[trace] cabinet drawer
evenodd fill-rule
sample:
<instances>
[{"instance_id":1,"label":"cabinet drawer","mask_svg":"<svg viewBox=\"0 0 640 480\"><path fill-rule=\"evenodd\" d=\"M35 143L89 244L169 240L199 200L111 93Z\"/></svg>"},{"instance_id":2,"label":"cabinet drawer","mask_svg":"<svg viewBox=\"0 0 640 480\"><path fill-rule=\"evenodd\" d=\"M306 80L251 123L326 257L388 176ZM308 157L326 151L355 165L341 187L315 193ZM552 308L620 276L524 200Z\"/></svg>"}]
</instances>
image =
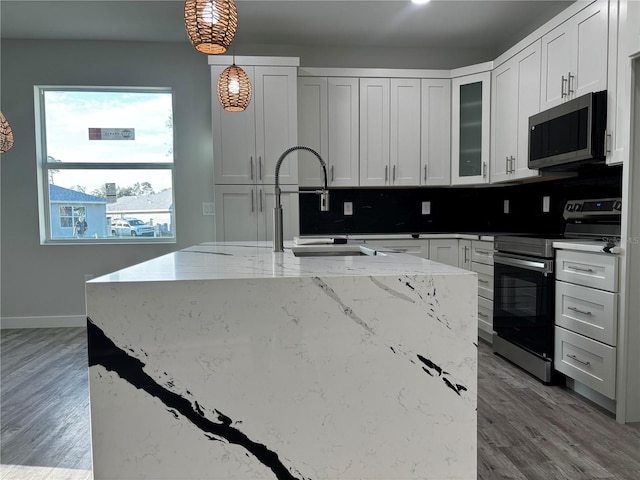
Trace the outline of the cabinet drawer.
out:
<instances>
[{"instance_id":1,"label":"cabinet drawer","mask_svg":"<svg viewBox=\"0 0 640 480\"><path fill-rule=\"evenodd\" d=\"M555 323L567 329L612 346L616 346L617 330L617 314L618 294L562 282L557 280L555 299Z\"/></svg>"},{"instance_id":2,"label":"cabinet drawer","mask_svg":"<svg viewBox=\"0 0 640 480\"><path fill-rule=\"evenodd\" d=\"M474 240L472 243L472 253L471 258L472 262L476 262L485 264L489 265L493 265L493 259L494 247L493 242L485 241Z\"/></svg>"},{"instance_id":3,"label":"cabinet drawer","mask_svg":"<svg viewBox=\"0 0 640 480\"><path fill-rule=\"evenodd\" d=\"M494 267L489 265L475 262L472 262L472 270L478 274L478 295L493 301L494 285Z\"/></svg>"},{"instance_id":4,"label":"cabinet drawer","mask_svg":"<svg viewBox=\"0 0 640 480\"><path fill-rule=\"evenodd\" d=\"M616 348L611 347L560 327L555 326L555 346L554 359L555 369L612 399L615 399Z\"/></svg>"},{"instance_id":5,"label":"cabinet drawer","mask_svg":"<svg viewBox=\"0 0 640 480\"><path fill-rule=\"evenodd\" d=\"M493 334L493 301L487 299L482 297L478 297L478 328L483 331L491 335Z\"/></svg>"},{"instance_id":6,"label":"cabinet drawer","mask_svg":"<svg viewBox=\"0 0 640 480\"><path fill-rule=\"evenodd\" d=\"M429 240L421 239L395 240L383 239L369 239L362 242L385 249L389 249L400 253L404 253L420 257L425 259L429 259Z\"/></svg>"},{"instance_id":7,"label":"cabinet drawer","mask_svg":"<svg viewBox=\"0 0 640 480\"><path fill-rule=\"evenodd\" d=\"M558 250L556 254L556 279L585 286L613 292L616 292L618 288L618 257L612 255L592 253L578 252L567 250Z\"/></svg>"}]
</instances>

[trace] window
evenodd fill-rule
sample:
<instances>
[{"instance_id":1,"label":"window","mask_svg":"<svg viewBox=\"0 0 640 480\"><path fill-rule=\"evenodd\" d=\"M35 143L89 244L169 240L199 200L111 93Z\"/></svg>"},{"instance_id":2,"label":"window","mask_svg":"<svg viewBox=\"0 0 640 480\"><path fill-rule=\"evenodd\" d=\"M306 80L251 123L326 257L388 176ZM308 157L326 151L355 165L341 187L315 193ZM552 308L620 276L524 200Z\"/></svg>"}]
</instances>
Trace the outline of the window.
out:
<instances>
[{"instance_id":1,"label":"window","mask_svg":"<svg viewBox=\"0 0 640 480\"><path fill-rule=\"evenodd\" d=\"M174 144L173 113L173 92L166 88L94 88L37 86L35 90L40 193L40 243L70 243L175 242L173 188Z\"/></svg>"}]
</instances>

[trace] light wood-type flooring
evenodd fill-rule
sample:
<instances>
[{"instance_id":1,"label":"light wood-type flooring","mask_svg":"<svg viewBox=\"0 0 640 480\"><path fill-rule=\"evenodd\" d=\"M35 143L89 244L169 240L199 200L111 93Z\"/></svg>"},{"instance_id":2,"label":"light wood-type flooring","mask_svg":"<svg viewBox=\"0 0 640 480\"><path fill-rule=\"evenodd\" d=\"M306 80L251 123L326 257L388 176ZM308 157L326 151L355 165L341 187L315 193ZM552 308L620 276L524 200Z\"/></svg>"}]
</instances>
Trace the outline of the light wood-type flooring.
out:
<instances>
[{"instance_id":1,"label":"light wood-type flooring","mask_svg":"<svg viewBox=\"0 0 640 480\"><path fill-rule=\"evenodd\" d=\"M640 480L640 424L619 425L611 416L564 388L545 386L506 361L494 355L486 344L479 343L478 440L478 480L510 479L543 480ZM90 426L86 356L86 330L82 328L1 330L1 425L0 480L91 480Z\"/></svg>"}]
</instances>

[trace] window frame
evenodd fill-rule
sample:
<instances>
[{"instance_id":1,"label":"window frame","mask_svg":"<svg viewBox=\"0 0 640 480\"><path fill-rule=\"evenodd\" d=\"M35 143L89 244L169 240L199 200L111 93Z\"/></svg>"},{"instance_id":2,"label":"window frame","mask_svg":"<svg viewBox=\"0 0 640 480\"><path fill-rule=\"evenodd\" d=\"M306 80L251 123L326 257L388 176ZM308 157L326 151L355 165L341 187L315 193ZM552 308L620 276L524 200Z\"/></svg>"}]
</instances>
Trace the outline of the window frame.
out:
<instances>
[{"instance_id":1,"label":"window frame","mask_svg":"<svg viewBox=\"0 0 640 480\"><path fill-rule=\"evenodd\" d=\"M104 162L55 162L49 161L46 139L45 92L50 91L73 92L167 93L171 95L171 106L172 118L175 114L175 90L170 87L137 87L133 86L113 87L91 86L51 85L35 85L34 89L35 129L37 172L40 245L116 244L177 244L177 227L175 203L175 170L176 134L175 123L172 127L172 149L173 155L171 161L157 162L118 162L114 163ZM150 237L144 236L122 237L111 237L53 238L49 184L49 170L169 170L171 176L172 236ZM86 213L86 205L82 205Z\"/></svg>"}]
</instances>

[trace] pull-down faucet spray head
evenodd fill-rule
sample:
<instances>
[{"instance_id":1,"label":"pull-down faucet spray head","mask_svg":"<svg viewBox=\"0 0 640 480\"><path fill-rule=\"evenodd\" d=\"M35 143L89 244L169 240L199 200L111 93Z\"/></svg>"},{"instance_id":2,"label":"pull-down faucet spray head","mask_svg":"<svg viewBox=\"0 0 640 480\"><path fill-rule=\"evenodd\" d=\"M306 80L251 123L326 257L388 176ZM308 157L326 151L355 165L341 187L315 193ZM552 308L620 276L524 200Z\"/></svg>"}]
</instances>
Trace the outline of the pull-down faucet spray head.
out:
<instances>
[{"instance_id":1,"label":"pull-down faucet spray head","mask_svg":"<svg viewBox=\"0 0 640 480\"><path fill-rule=\"evenodd\" d=\"M291 152L298 150L304 150L310 152L317 158L321 165L323 171L324 181L324 189L315 191L320 197L320 211L329 211L329 196L326 164L317 152L309 147L303 146L294 146L282 153L277 162L275 170L275 204L274 211L273 252L283 252L283 220L282 215L281 192L279 184L279 173L282 162Z\"/></svg>"}]
</instances>

